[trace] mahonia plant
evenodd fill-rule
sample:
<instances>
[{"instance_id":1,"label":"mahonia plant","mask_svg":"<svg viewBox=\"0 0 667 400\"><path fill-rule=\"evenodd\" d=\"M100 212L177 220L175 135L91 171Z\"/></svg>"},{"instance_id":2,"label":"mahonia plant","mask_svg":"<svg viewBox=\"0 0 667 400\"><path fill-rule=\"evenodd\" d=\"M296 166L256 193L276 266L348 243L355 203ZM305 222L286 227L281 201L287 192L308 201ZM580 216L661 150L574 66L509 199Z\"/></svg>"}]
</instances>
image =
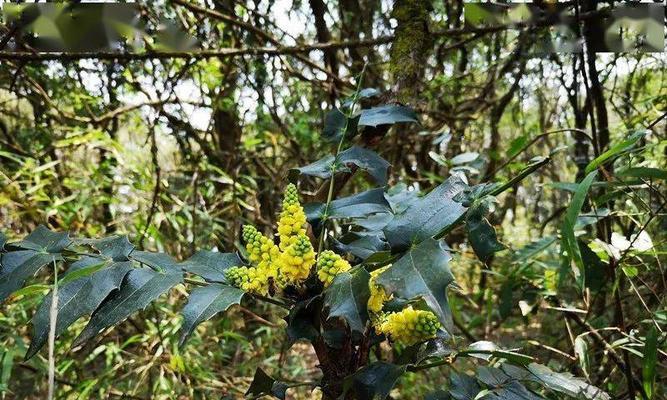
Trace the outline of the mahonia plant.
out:
<instances>
[{"instance_id":1,"label":"mahonia plant","mask_svg":"<svg viewBox=\"0 0 667 400\"><path fill-rule=\"evenodd\" d=\"M325 250L317 255L306 233L306 215L299 199L296 185L290 183L284 191L283 206L278 223L279 246L251 225L245 225L242 230L242 236L252 267L236 266L227 269L225 273L228 283L247 292L264 296L280 294L282 290L288 287L300 287L314 272L325 288L329 287L337 275L350 271L352 267L348 261L331 250ZM436 337L438 330L442 327L436 315L428 310L415 310L411 305L397 312L383 313L383 306L392 298L382 286L376 283L376 278L391 266L387 265L372 272L368 284L370 295L367 304L368 309L372 314L373 327L377 334L386 335L392 340L408 345L413 345Z\"/></svg>"}]
</instances>

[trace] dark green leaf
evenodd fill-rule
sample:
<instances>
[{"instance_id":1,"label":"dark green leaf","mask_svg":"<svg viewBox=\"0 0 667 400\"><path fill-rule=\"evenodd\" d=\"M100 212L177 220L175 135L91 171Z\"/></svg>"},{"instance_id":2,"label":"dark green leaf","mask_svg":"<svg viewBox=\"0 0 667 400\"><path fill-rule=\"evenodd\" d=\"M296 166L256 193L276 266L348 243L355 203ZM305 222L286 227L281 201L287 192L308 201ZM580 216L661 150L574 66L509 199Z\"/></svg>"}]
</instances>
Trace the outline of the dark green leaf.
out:
<instances>
[{"instance_id":1,"label":"dark green leaf","mask_svg":"<svg viewBox=\"0 0 667 400\"><path fill-rule=\"evenodd\" d=\"M209 282L218 282L222 283L226 282L225 275L225 271L230 267L243 265L242 261L236 253L223 253L200 250L187 260L179 264L181 268L185 271L202 277Z\"/></svg>"},{"instance_id":2,"label":"dark green leaf","mask_svg":"<svg viewBox=\"0 0 667 400\"><path fill-rule=\"evenodd\" d=\"M43 225L40 225L22 241L17 243L15 245L24 249L28 249L44 253L61 253L71 242L68 233L60 233L51 231Z\"/></svg>"},{"instance_id":3,"label":"dark green leaf","mask_svg":"<svg viewBox=\"0 0 667 400\"><path fill-rule=\"evenodd\" d=\"M453 399L458 400L477 400L476 397L481 390L477 381L473 378L465 374L452 371L450 374L450 392L449 392Z\"/></svg>"},{"instance_id":4,"label":"dark green leaf","mask_svg":"<svg viewBox=\"0 0 667 400\"><path fill-rule=\"evenodd\" d=\"M261 368L257 368L252 382L245 395L248 396L253 396L253 398L258 398L262 395L267 395L274 396L282 400L284 400L286 395L287 385L283 382L277 381L266 373Z\"/></svg>"},{"instance_id":5,"label":"dark green leaf","mask_svg":"<svg viewBox=\"0 0 667 400\"><path fill-rule=\"evenodd\" d=\"M384 192L382 188L378 188L356 194L351 196L338 199L331 202L327 213L329 219L352 218L360 218L379 213L387 213L391 211L388 203L384 196ZM324 203L309 203L304 206L305 211L309 221L316 221L322 219L326 208Z\"/></svg>"},{"instance_id":6,"label":"dark green leaf","mask_svg":"<svg viewBox=\"0 0 667 400\"><path fill-rule=\"evenodd\" d=\"M35 274L43 267L48 264L52 264L57 261L62 260L62 256L57 253L49 253L33 250L20 250L2 254L2 267L0 270L0 303L8 297L15 291L21 288L27 279Z\"/></svg>"},{"instance_id":7,"label":"dark green leaf","mask_svg":"<svg viewBox=\"0 0 667 400\"><path fill-rule=\"evenodd\" d=\"M513 400L539 400L543 398L531 392L522 384L514 378L510 377L500 369L486 366L477 367L477 376L480 382L484 383L492 393L484 397L486 399Z\"/></svg>"},{"instance_id":8,"label":"dark green leaf","mask_svg":"<svg viewBox=\"0 0 667 400\"><path fill-rule=\"evenodd\" d=\"M628 177L639 178L654 179L667 180L667 170L654 168L644 167L637 167L633 168L629 168L615 173L617 177Z\"/></svg>"},{"instance_id":9,"label":"dark green leaf","mask_svg":"<svg viewBox=\"0 0 667 400\"><path fill-rule=\"evenodd\" d=\"M561 243L562 259L559 280L562 283L572 260L578 269L579 277L582 281L584 280L585 267L580 253L578 244L575 236L574 229L578 216L585 201L588 191L596 176L596 172L594 171L587 175L584 179L578 186L567 210L561 229ZM584 283L582 282L582 288Z\"/></svg>"},{"instance_id":10,"label":"dark green leaf","mask_svg":"<svg viewBox=\"0 0 667 400\"><path fill-rule=\"evenodd\" d=\"M653 397L656 373L657 357L658 347L657 349L658 333L654 325L652 325L646 336L644 347L642 373L644 390L649 398Z\"/></svg>"},{"instance_id":11,"label":"dark green leaf","mask_svg":"<svg viewBox=\"0 0 667 400\"><path fill-rule=\"evenodd\" d=\"M590 162L587 166L585 170L586 173L589 174L605 163L608 160L618 155L632 147L642 138L646 135L648 131L639 131L632 134L626 139L614 145L608 150Z\"/></svg>"},{"instance_id":12,"label":"dark green leaf","mask_svg":"<svg viewBox=\"0 0 667 400\"><path fill-rule=\"evenodd\" d=\"M449 400L451 399L450 394L443 390L436 390L436 391L429 393L425 396L424 400Z\"/></svg>"},{"instance_id":13,"label":"dark green leaf","mask_svg":"<svg viewBox=\"0 0 667 400\"><path fill-rule=\"evenodd\" d=\"M347 118L337 107L333 110L328 112L325 117L323 134L322 136L325 141L336 143L340 141L344 132L350 137L356 134L358 117L350 119L349 123L347 123ZM346 127L346 122L347 124L347 130Z\"/></svg>"},{"instance_id":14,"label":"dark green leaf","mask_svg":"<svg viewBox=\"0 0 667 400\"><path fill-rule=\"evenodd\" d=\"M212 317L219 312L223 312L233 305L240 304L245 292L240 289L231 286L216 284L212 284L207 286L194 289L189 296L188 302L183 309L184 320L179 341L179 346L183 345L196 326Z\"/></svg>"},{"instance_id":15,"label":"dark green leaf","mask_svg":"<svg viewBox=\"0 0 667 400\"><path fill-rule=\"evenodd\" d=\"M387 183L387 172L390 164L376 153L371 150L357 146L353 146L343 151L336 157L330 155L304 167L297 168L293 170L303 175L314 176L321 178L328 178L332 176L332 171L341 172L341 171L350 172L350 165L368 172L377 184L384 185Z\"/></svg>"},{"instance_id":16,"label":"dark green leaf","mask_svg":"<svg viewBox=\"0 0 667 400\"><path fill-rule=\"evenodd\" d=\"M339 317L346 321L352 331L363 333L368 320L367 304L370 294L368 283L370 275L365 269L360 268L352 273L346 272L338 275L330 286L325 291L324 304L328 310L328 318Z\"/></svg>"},{"instance_id":17,"label":"dark green leaf","mask_svg":"<svg viewBox=\"0 0 667 400\"><path fill-rule=\"evenodd\" d=\"M135 249L134 245L129 242L127 236L113 236L108 238L79 241L83 244L89 245L100 252L104 256L118 262L129 261L129 255Z\"/></svg>"},{"instance_id":18,"label":"dark green leaf","mask_svg":"<svg viewBox=\"0 0 667 400\"><path fill-rule=\"evenodd\" d=\"M412 248L377 278L376 282L384 287L389 292L400 298L409 299L423 298L427 304L437 316L448 332L452 333L452 317L447 298L447 288L455 280L448 265L450 256L442 247L441 242L433 239L427 239Z\"/></svg>"},{"instance_id":19,"label":"dark green leaf","mask_svg":"<svg viewBox=\"0 0 667 400\"><path fill-rule=\"evenodd\" d=\"M362 110L358 125L361 126L370 126L374 127L381 125L394 124L400 122L418 122L417 116L413 110L408 107L396 105L386 105Z\"/></svg>"},{"instance_id":20,"label":"dark green leaf","mask_svg":"<svg viewBox=\"0 0 667 400\"><path fill-rule=\"evenodd\" d=\"M576 378L569 373L558 373L541 364L532 363L524 368L503 363L502 370L514 379L525 381L531 381L536 382L547 388L567 395L576 398L583 398L591 400L609 400L610 396L600 389L580 379Z\"/></svg>"},{"instance_id":21,"label":"dark green leaf","mask_svg":"<svg viewBox=\"0 0 667 400\"><path fill-rule=\"evenodd\" d=\"M343 384L345 394L352 394L351 398L359 400L383 400L387 397L399 378L405 371L406 367L392 364L380 361L371 364L359 370L352 375L346 378Z\"/></svg>"},{"instance_id":22,"label":"dark green leaf","mask_svg":"<svg viewBox=\"0 0 667 400\"><path fill-rule=\"evenodd\" d=\"M465 213L465 207L452 199L467 186L459 177L452 176L423 197L417 198L402 212L396 214L383 230L388 241L393 249L406 249L412 244L418 243L439 233L457 221Z\"/></svg>"},{"instance_id":23,"label":"dark green leaf","mask_svg":"<svg viewBox=\"0 0 667 400\"><path fill-rule=\"evenodd\" d=\"M291 308L288 315L285 319L287 323L286 333L291 345L300 340L306 340L313 343L319 335L319 317L322 306L322 297L318 295L310 299L298 302Z\"/></svg>"},{"instance_id":24,"label":"dark green leaf","mask_svg":"<svg viewBox=\"0 0 667 400\"><path fill-rule=\"evenodd\" d=\"M119 291L114 292L93 314L88 324L74 342L73 346L77 346L92 338L101 331L122 321L138 310L142 309L177 284L181 283L183 278L182 273L171 271L167 273L158 272L148 269L134 269L127 274Z\"/></svg>"},{"instance_id":25,"label":"dark green leaf","mask_svg":"<svg viewBox=\"0 0 667 400\"><path fill-rule=\"evenodd\" d=\"M488 203L495 200L492 196L487 196L476 200L466 214L466 228L469 241L475 253L482 262L486 263L494 253L505 249L505 246L498 241L495 229L488 221L486 217L489 211Z\"/></svg>"},{"instance_id":26,"label":"dark green leaf","mask_svg":"<svg viewBox=\"0 0 667 400\"><path fill-rule=\"evenodd\" d=\"M130 254L132 259L148 266L157 271L171 273L180 272L181 268L173 258L164 253L160 253L141 251L134 251Z\"/></svg>"},{"instance_id":27,"label":"dark green leaf","mask_svg":"<svg viewBox=\"0 0 667 400\"><path fill-rule=\"evenodd\" d=\"M349 253L363 260L380 251L388 250L388 245L386 241L382 240L381 236L383 236L382 231L377 235L365 235L361 236L353 232L350 232L344 236L338 241L336 242L336 246L340 251Z\"/></svg>"},{"instance_id":28,"label":"dark green leaf","mask_svg":"<svg viewBox=\"0 0 667 400\"><path fill-rule=\"evenodd\" d=\"M7 242L6 237L1 231L0 233L0 251L1 253L4 249L4 246Z\"/></svg>"},{"instance_id":29,"label":"dark green leaf","mask_svg":"<svg viewBox=\"0 0 667 400\"><path fill-rule=\"evenodd\" d=\"M76 279L58 288L58 298L56 328L56 336L58 336L81 317L93 313L112 290L119 288L123 279L132 268L131 262L114 262L82 279ZM30 347L25 357L26 360L34 356L47 341L50 324L50 309L52 301L52 296L50 292L43 300L32 319L33 329L33 335ZM99 259L91 257L85 257L73 264L68 270L66 275L74 274L80 270L99 263Z\"/></svg>"},{"instance_id":30,"label":"dark green leaf","mask_svg":"<svg viewBox=\"0 0 667 400\"><path fill-rule=\"evenodd\" d=\"M580 240L577 241L579 249L585 269L585 281L584 279L585 286L595 292L601 290L606 282L607 266L593 250L584 242Z\"/></svg>"},{"instance_id":31,"label":"dark green leaf","mask_svg":"<svg viewBox=\"0 0 667 400\"><path fill-rule=\"evenodd\" d=\"M534 241L525 246L517 251L513 254L513 258L515 262L523 262L538 255L554 243L556 242L557 238L555 235L550 235Z\"/></svg>"}]
</instances>

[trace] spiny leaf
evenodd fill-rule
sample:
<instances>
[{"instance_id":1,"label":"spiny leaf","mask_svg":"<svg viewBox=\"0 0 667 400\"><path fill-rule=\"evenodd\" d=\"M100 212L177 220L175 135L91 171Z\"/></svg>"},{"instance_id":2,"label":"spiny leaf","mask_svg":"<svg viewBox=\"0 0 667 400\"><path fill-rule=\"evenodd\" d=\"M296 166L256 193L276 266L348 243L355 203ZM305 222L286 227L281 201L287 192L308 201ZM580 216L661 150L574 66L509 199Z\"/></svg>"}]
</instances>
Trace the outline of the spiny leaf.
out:
<instances>
[{"instance_id":1,"label":"spiny leaf","mask_svg":"<svg viewBox=\"0 0 667 400\"><path fill-rule=\"evenodd\" d=\"M479 385L475 379L465 374L452 371L450 374L450 390L449 392L453 399L458 400L477 400L477 395L481 390Z\"/></svg>"},{"instance_id":2,"label":"spiny leaf","mask_svg":"<svg viewBox=\"0 0 667 400\"><path fill-rule=\"evenodd\" d=\"M306 300L297 302L289 311L289 313L285 318L287 325L286 331L290 346L300 340L305 340L313 343L319 335L319 317L322 307L322 296L318 295Z\"/></svg>"},{"instance_id":3,"label":"spiny leaf","mask_svg":"<svg viewBox=\"0 0 667 400\"><path fill-rule=\"evenodd\" d=\"M343 151L336 157L332 155L326 157L306 166L293 169L291 173L295 172L302 175L313 176L326 179L331 177L333 171L340 172L342 171L349 172L348 166L352 165L360 169L368 172L377 184L384 185L387 183L387 172L390 164L375 152L371 150L357 146L353 146Z\"/></svg>"},{"instance_id":4,"label":"spiny leaf","mask_svg":"<svg viewBox=\"0 0 667 400\"><path fill-rule=\"evenodd\" d=\"M187 260L179 264L183 270L202 277L209 282L218 282L222 283L226 282L225 275L225 271L230 267L243 265L242 261L236 253L222 253L210 251L200 250Z\"/></svg>"},{"instance_id":5,"label":"spiny leaf","mask_svg":"<svg viewBox=\"0 0 667 400\"><path fill-rule=\"evenodd\" d=\"M127 236L111 236L111 237L99 239L85 240L79 241L80 243L88 245L99 251L104 256L114 261L120 262L129 261L129 255L134 250L135 246L129 242Z\"/></svg>"},{"instance_id":6,"label":"spiny leaf","mask_svg":"<svg viewBox=\"0 0 667 400\"><path fill-rule=\"evenodd\" d=\"M336 241L336 246L340 251L349 253L363 260L378 252L388 250L388 245L386 241L382 240L383 234L382 232L375 232L378 234L360 235L354 232L351 232L340 238L340 241Z\"/></svg>"},{"instance_id":7,"label":"spiny leaf","mask_svg":"<svg viewBox=\"0 0 667 400\"><path fill-rule=\"evenodd\" d=\"M68 233L60 233L51 231L43 225L40 225L23 240L17 243L16 246L26 249L47 253L59 253L67 247L71 242Z\"/></svg>"},{"instance_id":8,"label":"spiny leaf","mask_svg":"<svg viewBox=\"0 0 667 400\"><path fill-rule=\"evenodd\" d=\"M466 229L468 234L468 238L475 253L482 262L486 263L494 253L505 249L505 246L498 241L495 229L486 218L489 211L488 202L495 200L492 196L486 196L473 202L471 207L466 214Z\"/></svg>"},{"instance_id":9,"label":"spiny leaf","mask_svg":"<svg viewBox=\"0 0 667 400\"><path fill-rule=\"evenodd\" d=\"M125 278L119 291L113 293L93 314L88 324L74 342L72 346L77 346L92 338L101 331L122 321L138 310L142 309L178 283L182 282L183 277L181 271L164 273L142 268L130 271Z\"/></svg>"},{"instance_id":10,"label":"spiny leaf","mask_svg":"<svg viewBox=\"0 0 667 400\"><path fill-rule=\"evenodd\" d=\"M353 117L347 122L347 116L341 112L337 107L327 113L325 117L323 133L322 136L325 141L334 143L338 143L345 133L349 137L354 136L357 130L357 124L359 117ZM348 128L346 130L346 123Z\"/></svg>"},{"instance_id":11,"label":"spiny leaf","mask_svg":"<svg viewBox=\"0 0 667 400\"><path fill-rule=\"evenodd\" d=\"M393 249L406 249L412 244L418 243L437 234L458 220L465 213L465 207L452 199L467 186L459 177L453 176L435 188L425 196L414 199L404 211L396 214L383 230L388 241Z\"/></svg>"},{"instance_id":12,"label":"spiny leaf","mask_svg":"<svg viewBox=\"0 0 667 400\"><path fill-rule=\"evenodd\" d=\"M477 374L478 380L486 385L492 392L492 399L513 400L538 400L542 398L527 390L526 387L515 379L507 375L501 369L485 366L477 367Z\"/></svg>"},{"instance_id":13,"label":"spiny leaf","mask_svg":"<svg viewBox=\"0 0 667 400\"><path fill-rule=\"evenodd\" d=\"M580 379L573 376L569 373L558 373L543 365L535 363L532 363L524 367L521 367L509 364L503 364L501 368L506 374L515 379L522 381L530 381L538 383L546 388L562 393L575 398L584 398L590 400L609 400L610 396L600 389Z\"/></svg>"},{"instance_id":14,"label":"spiny leaf","mask_svg":"<svg viewBox=\"0 0 667 400\"><path fill-rule=\"evenodd\" d=\"M62 255L55 253L46 253L33 250L21 250L2 254L2 265L0 271L0 303L8 297L14 292L22 287L26 280L37 273L43 266L62 260Z\"/></svg>"},{"instance_id":15,"label":"spiny leaf","mask_svg":"<svg viewBox=\"0 0 667 400\"><path fill-rule=\"evenodd\" d=\"M377 188L332 201L327 212L328 219L353 218L361 218L380 213L387 213L391 211L388 203L384 196L384 192L382 188ZM324 203L310 203L303 206L309 221L317 221L323 218L326 207Z\"/></svg>"},{"instance_id":16,"label":"spiny leaf","mask_svg":"<svg viewBox=\"0 0 667 400\"><path fill-rule=\"evenodd\" d=\"M258 398L264 395L268 395L273 396L279 399L284 400L286 395L287 385L283 382L275 380L260 368L257 368L252 382L245 395L248 396L253 396L253 398Z\"/></svg>"},{"instance_id":17,"label":"spiny leaf","mask_svg":"<svg viewBox=\"0 0 667 400\"><path fill-rule=\"evenodd\" d=\"M183 309L184 320L179 341L179 346L182 346L193 331L197 325L209 319L219 312L225 311L233 305L240 304L245 292L240 289L231 286L216 284L212 284L207 286L194 289L189 296L188 302Z\"/></svg>"},{"instance_id":18,"label":"spiny leaf","mask_svg":"<svg viewBox=\"0 0 667 400\"><path fill-rule=\"evenodd\" d=\"M72 280L58 288L58 298L56 328L56 337L67 329L70 325L83 316L93 313L112 290L119 288L123 279L132 268L131 262L118 262L112 263L84 278ZM52 300L52 294L50 293L43 300L32 319L33 329L33 335L30 347L25 357L26 360L34 356L47 341L50 324L50 311ZM80 270L99 263L99 259L91 257L85 257L73 264L62 278L66 279L69 274L75 274Z\"/></svg>"},{"instance_id":19,"label":"spiny leaf","mask_svg":"<svg viewBox=\"0 0 667 400\"><path fill-rule=\"evenodd\" d=\"M400 122L418 122L417 116L411 108L398 105L386 105L362 110L358 125L359 126L370 126L375 127L379 125L388 125Z\"/></svg>"},{"instance_id":20,"label":"spiny leaf","mask_svg":"<svg viewBox=\"0 0 667 400\"><path fill-rule=\"evenodd\" d=\"M182 270L175 259L164 253L158 253L142 251L133 251L131 254L131 259L135 260L152 268L157 271L170 273L174 273Z\"/></svg>"},{"instance_id":21,"label":"spiny leaf","mask_svg":"<svg viewBox=\"0 0 667 400\"><path fill-rule=\"evenodd\" d=\"M381 361L377 361L359 370L352 375L346 378L343 383L344 394L351 393L353 399L364 400L382 400L387 397L399 378L406 371L406 366L401 366Z\"/></svg>"},{"instance_id":22,"label":"spiny leaf","mask_svg":"<svg viewBox=\"0 0 667 400\"><path fill-rule=\"evenodd\" d=\"M423 298L426 303L437 316L448 332L452 333L452 316L447 297L447 288L455 280L448 265L450 257L439 241L429 238L409 250L397 261L377 278L376 282L384 287L387 292L404 299L410 299Z\"/></svg>"},{"instance_id":23,"label":"spiny leaf","mask_svg":"<svg viewBox=\"0 0 667 400\"><path fill-rule=\"evenodd\" d=\"M328 317L340 317L346 321L352 331L363 333L368 319L367 304L370 294L368 283L370 275L365 269L360 268L352 273L347 272L337 275L330 287L325 291L324 304L329 310Z\"/></svg>"}]
</instances>

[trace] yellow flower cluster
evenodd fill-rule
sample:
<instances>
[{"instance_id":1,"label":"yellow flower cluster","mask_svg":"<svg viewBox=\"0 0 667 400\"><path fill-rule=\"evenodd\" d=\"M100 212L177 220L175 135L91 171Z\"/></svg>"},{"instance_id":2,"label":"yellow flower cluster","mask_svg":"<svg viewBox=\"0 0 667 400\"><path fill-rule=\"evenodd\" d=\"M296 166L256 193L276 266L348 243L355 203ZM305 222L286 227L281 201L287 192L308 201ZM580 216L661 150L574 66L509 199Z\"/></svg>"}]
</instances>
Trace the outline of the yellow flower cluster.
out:
<instances>
[{"instance_id":1,"label":"yellow flower cluster","mask_svg":"<svg viewBox=\"0 0 667 400\"><path fill-rule=\"evenodd\" d=\"M297 187L293 184L289 184L285 190L283 202L283 208L278 223L279 245L281 251L286 251L288 247L296 242L298 237L306 234L306 215L299 201Z\"/></svg>"},{"instance_id":2,"label":"yellow flower cluster","mask_svg":"<svg viewBox=\"0 0 667 400\"><path fill-rule=\"evenodd\" d=\"M262 271L263 275L276 279L278 273L276 263L280 253L278 246L275 245L271 239L263 235L252 225L245 225L243 228L242 237L246 245L246 249L248 252L250 261L256 264L258 270Z\"/></svg>"},{"instance_id":3,"label":"yellow flower cluster","mask_svg":"<svg viewBox=\"0 0 667 400\"><path fill-rule=\"evenodd\" d=\"M370 273L371 276L368 283L369 283L370 295L367 305L368 310L374 313L379 313L382 309L384 305L387 301L391 299L391 295L387 295L383 287L375 282L378 276L390 267L392 265L388 265Z\"/></svg>"},{"instance_id":4,"label":"yellow flower cluster","mask_svg":"<svg viewBox=\"0 0 667 400\"><path fill-rule=\"evenodd\" d=\"M296 237L296 240L283 251L278 259L278 265L279 273L284 281L295 284L301 283L309 276L311 268L315 263L315 252L308 238L305 234L301 234Z\"/></svg>"},{"instance_id":5,"label":"yellow flower cluster","mask_svg":"<svg viewBox=\"0 0 667 400\"><path fill-rule=\"evenodd\" d=\"M385 315L379 324L375 326L377 332L390 336L394 341L399 342L405 345L411 345L422 342L429 339L435 338L437 332L441 325L436 315L432 311L418 310L413 309L411 305L398 312L390 313Z\"/></svg>"},{"instance_id":6,"label":"yellow flower cluster","mask_svg":"<svg viewBox=\"0 0 667 400\"><path fill-rule=\"evenodd\" d=\"M327 250L319 254L317 261L318 277L321 282L327 287L332 283L336 275L351 269L350 263L337 254L330 250Z\"/></svg>"},{"instance_id":7,"label":"yellow flower cluster","mask_svg":"<svg viewBox=\"0 0 667 400\"><path fill-rule=\"evenodd\" d=\"M283 202L283 208L278 224L280 246L276 245L272 239L264 235L251 225L244 226L242 230L242 238L247 251L251 267L235 267L228 269L225 273L228 283L249 292L262 295L273 294L276 289L282 289L289 285L299 285L309 277L312 268L316 262L315 252L306 234L306 216L298 198L298 193L295 185L289 184L285 191ZM338 260L334 262L336 268L345 269ZM349 270L349 264L342 260Z\"/></svg>"}]
</instances>

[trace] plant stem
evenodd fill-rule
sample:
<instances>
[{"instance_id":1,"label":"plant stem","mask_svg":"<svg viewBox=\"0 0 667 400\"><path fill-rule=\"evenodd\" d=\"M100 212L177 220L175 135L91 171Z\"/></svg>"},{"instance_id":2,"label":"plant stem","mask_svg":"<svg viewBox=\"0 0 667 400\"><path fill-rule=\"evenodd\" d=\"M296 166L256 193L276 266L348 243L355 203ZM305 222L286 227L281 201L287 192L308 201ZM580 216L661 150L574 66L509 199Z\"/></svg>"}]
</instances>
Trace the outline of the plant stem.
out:
<instances>
[{"instance_id":1,"label":"plant stem","mask_svg":"<svg viewBox=\"0 0 667 400\"><path fill-rule=\"evenodd\" d=\"M346 114L345 113L346 120L342 130L342 134L336 149L334 160L331 166L331 174L328 192L322 222L322 228L319 236L318 247L318 254L322 251L328 218L329 207L333 199L333 194L335 182L335 175L337 167L338 157L345 139L350 120L354 112L358 99L368 62L365 62L359 77L355 92L352 98L352 102Z\"/></svg>"}]
</instances>

